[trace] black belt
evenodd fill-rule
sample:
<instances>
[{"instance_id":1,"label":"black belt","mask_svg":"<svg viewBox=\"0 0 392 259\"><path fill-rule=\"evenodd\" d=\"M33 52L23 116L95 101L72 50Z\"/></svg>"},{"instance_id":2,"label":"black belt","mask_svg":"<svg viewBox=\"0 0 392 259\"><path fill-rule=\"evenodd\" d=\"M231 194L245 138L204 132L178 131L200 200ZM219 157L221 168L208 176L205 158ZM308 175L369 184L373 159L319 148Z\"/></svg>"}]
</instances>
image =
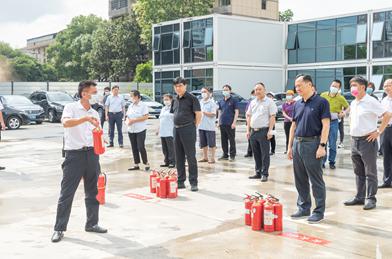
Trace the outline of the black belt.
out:
<instances>
[{"instance_id":1,"label":"black belt","mask_svg":"<svg viewBox=\"0 0 392 259\"><path fill-rule=\"evenodd\" d=\"M357 140L364 140L368 138L368 135L364 135L366 136L355 137L357 136L352 136L352 139Z\"/></svg>"},{"instance_id":2,"label":"black belt","mask_svg":"<svg viewBox=\"0 0 392 259\"><path fill-rule=\"evenodd\" d=\"M269 129L269 127L264 127L260 128L251 128L251 131L252 129L255 133L256 132L267 129L268 131Z\"/></svg>"},{"instance_id":3,"label":"black belt","mask_svg":"<svg viewBox=\"0 0 392 259\"><path fill-rule=\"evenodd\" d=\"M320 139L320 136L313 136L311 137L295 137L296 140L300 142L309 142Z\"/></svg>"},{"instance_id":4,"label":"black belt","mask_svg":"<svg viewBox=\"0 0 392 259\"><path fill-rule=\"evenodd\" d=\"M109 114L113 114L124 113L121 111L119 112L109 112Z\"/></svg>"},{"instance_id":5,"label":"black belt","mask_svg":"<svg viewBox=\"0 0 392 259\"><path fill-rule=\"evenodd\" d=\"M89 151L94 149L94 147L82 147L81 149L71 150L64 150L67 152L84 152Z\"/></svg>"},{"instance_id":6,"label":"black belt","mask_svg":"<svg viewBox=\"0 0 392 259\"><path fill-rule=\"evenodd\" d=\"M192 125L193 124L195 123L193 122L191 122L186 124L180 125L176 125L173 127L177 128L181 128Z\"/></svg>"}]
</instances>

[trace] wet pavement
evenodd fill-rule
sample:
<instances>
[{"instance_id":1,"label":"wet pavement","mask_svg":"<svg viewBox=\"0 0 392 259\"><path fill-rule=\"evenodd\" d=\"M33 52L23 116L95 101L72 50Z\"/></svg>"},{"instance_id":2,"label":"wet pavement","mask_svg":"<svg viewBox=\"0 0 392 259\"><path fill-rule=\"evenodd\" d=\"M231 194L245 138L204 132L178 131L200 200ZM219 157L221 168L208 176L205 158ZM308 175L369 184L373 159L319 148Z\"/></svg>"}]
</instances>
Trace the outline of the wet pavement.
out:
<instances>
[{"instance_id":1,"label":"wet pavement","mask_svg":"<svg viewBox=\"0 0 392 259\"><path fill-rule=\"evenodd\" d=\"M188 190L180 190L178 199L172 200L157 199L149 193L147 172L130 172L126 169L132 165L129 141L125 135L125 149L114 148L107 151L101 158L102 169L108 174L107 202L100 210L100 225L108 228L110 233L101 235L84 232L85 212L82 185L78 190L74 202L68 229L62 242L55 244L50 242L54 222L62 172L61 167L62 125L45 123L41 125L24 126L22 130L3 132L3 140L0 144L0 164L8 168L0 173L0 258L290 258L392 258L392 189L379 189L377 210L365 211L360 207L345 208L341 202L352 197L355 191L355 181L351 163L348 137L345 141L346 148L338 150L337 170L326 169L327 200L326 219L319 225L309 225L305 220L293 221L288 216L296 210L296 192L293 182L292 166L284 154L284 136L282 123L278 123L277 154L272 157L269 182L264 183L246 178L253 173L254 163L252 158L243 158L248 143L245 139L245 125L239 125L237 132L237 143L238 155L235 162L218 162L213 165L199 163L199 192L193 193ZM281 199L284 206L284 233L273 233L255 232L243 224L243 195L255 191L273 194ZM149 122L147 142L149 160L154 169L162 163L160 139L154 134L159 121L152 118ZM146 201L131 197L135 194L152 197ZM378 159L379 180L382 174L382 160ZM218 146L217 156L221 154Z\"/></svg>"}]
</instances>

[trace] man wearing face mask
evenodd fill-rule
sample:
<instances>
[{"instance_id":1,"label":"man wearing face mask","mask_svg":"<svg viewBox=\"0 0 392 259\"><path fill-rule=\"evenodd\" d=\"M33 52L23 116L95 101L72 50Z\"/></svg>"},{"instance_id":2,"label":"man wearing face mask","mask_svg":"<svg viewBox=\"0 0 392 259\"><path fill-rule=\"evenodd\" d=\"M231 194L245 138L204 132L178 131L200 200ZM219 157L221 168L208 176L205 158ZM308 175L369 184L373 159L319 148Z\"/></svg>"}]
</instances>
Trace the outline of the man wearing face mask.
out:
<instances>
[{"instance_id":1,"label":"man wearing face mask","mask_svg":"<svg viewBox=\"0 0 392 259\"><path fill-rule=\"evenodd\" d=\"M110 145L107 147L114 147L114 136L115 126L117 127L118 135L118 143L121 149L123 146L123 138L122 127L125 114L125 102L122 96L119 95L119 86L112 86L112 95L108 96L108 97L105 103L105 108L106 120L109 121L109 125Z\"/></svg>"},{"instance_id":2,"label":"man wearing face mask","mask_svg":"<svg viewBox=\"0 0 392 259\"><path fill-rule=\"evenodd\" d=\"M105 105L106 101L108 97L110 94L110 87L105 87L104 89L103 100L102 102L105 107ZM103 112L101 118L100 117L101 121L101 128L105 127L104 126L104 123L106 119L105 112Z\"/></svg>"},{"instance_id":3,"label":"man wearing face mask","mask_svg":"<svg viewBox=\"0 0 392 259\"><path fill-rule=\"evenodd\" d=\"M222 92L224 99L218 102L218 106L219 110L218 111L218 123L220 128L221 136L221 142L223 154L218 160L227 160L234 161L236 154L236 146L235 139L236 123L239 115L238 100L232 97L231 94L232 89L230 85L225 85ZM230 144L230 153L229 150L229 142Z\"/></svg>"},{"instance_id":4,"label":"man wearing face mask","mask_svg":"<svg viewBox=\"0 0 392 259\"><path fill-rule=\"evenodd\" d=\"M368 84L367 80L360 76L356 76L350 80L351 94L356 98L351 102L350 113L350 134L352 137L352 143L351 156L356 177L357 192L354 198L344 203L346 206L363 205L363 210L370 210L376 208L376 195L378 186L377 173L377 152L378 148L377 139L387 126L391 119L391 115L382 104L373 98L366 94L366 88ZM381 124L378 129L378 119L383 116Z\"/></svg>"},{"instance_id":5,"label":"man wearing face mask","mask_svg":"<svg viewBox=\"0 0 392 259\"><path fill-rule=\"evenodd\" d=\"M64 108L61 121L64 127L64 141L65 159L62 165L63 175L60 196L58 202L56 221L52 238L52 242L58 242L62 239L67 228L74 196L80 182L83 178L84 183L85 197L85 202L87 214L87 219L85 227L86 232L105 233L108 231L98 225L99 204L96 198L98 192L97 187L98 175L100 167L99 164L99 156L94 153L92 131L96 128L100 128L99 114L91 106L89 101L92 95L96 93L96 83L92 81L84 81L79 83L78 92L80 99L78 102L67 104Z\"/></svg>"},{"instance_id":6,"label":"man wearing face mask","mask_svg":"<svg viewBox=\"0 0 392 259\"><path fill-rule=\"evenodd\" d=\"M335 169L336 158L337 150L337 141L339 129L339 119L344 118L346 109L348 109L349 105L346 99L340 94L341 84L340 80L335 79L332 83L329 91L321 94L321 97L325 98L329 102L331 117L330 128L328 140L328 155L329 165L331 169ZM323 166L325 169L325 163L327 160L327 156L325 156L323 162Z\"/></svg>"}]
</instances>

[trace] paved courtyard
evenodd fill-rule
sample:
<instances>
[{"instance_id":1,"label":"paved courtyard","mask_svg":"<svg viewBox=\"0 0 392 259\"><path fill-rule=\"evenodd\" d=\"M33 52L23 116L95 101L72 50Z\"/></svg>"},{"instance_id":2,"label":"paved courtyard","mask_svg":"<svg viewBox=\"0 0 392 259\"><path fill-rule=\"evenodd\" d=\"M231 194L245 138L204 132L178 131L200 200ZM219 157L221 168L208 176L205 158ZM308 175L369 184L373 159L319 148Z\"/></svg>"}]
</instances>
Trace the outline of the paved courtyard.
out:
<instances>
[{"instance_id":1,"label":"paved courtyard","mask_svg":"<svg viewBox=\"0 0 392 259\"><path fill-rule=\"evenodd\" d=\"M297 195L293 182L292 166L284 154L284 136L282 123L278 123L277 154L272 157L269 183L247 179L253 172L254 160L243 157L247 146L244 124L239 126L237 132L238 155L235 162L219 162L213 165L199 164L199 192L193 193L188 190L180 190L178 199L172 200L157 199L149 193L147 172L130 172L126 169L131 166L131 152L128 138L124 149L115 148L107 151L101 158L102 168L108 175L107 203L100 209L100 225L109 229L109 233L101 235L84 232L85 212L82 186L80 186L75 199L68 229L62 242L54 244L49 241L52 234L61 177L61 164L62 128L60 124L26 125L21 130L5 132L0 147L0 164L8 168L0 173L0 258L290 258L392 258L392 189L379 190L377 209L372 211L363 211L361 207L345 208L341 202L352 197L355 191L355 181L349 153L349 141L346 137L346 148L338 151L337 170L325 169L325 179L327 187L327 208L325 221L318 225L310 225L304 220L294 221L288 216L297 209L295 204ZM243 198L245 193L252 193L256 191L273 194L281 199L284 206L284 230L282 234L274 233L255 232L243 224ZM149 159L153 168L158 167L162 160L160 141L155 132L159 120L149 119L147 143ZM380 180L382 173L382 159L378 160ZM152 198L145 200L134 198L135 194Z\"/></svg>"}]
</instances>

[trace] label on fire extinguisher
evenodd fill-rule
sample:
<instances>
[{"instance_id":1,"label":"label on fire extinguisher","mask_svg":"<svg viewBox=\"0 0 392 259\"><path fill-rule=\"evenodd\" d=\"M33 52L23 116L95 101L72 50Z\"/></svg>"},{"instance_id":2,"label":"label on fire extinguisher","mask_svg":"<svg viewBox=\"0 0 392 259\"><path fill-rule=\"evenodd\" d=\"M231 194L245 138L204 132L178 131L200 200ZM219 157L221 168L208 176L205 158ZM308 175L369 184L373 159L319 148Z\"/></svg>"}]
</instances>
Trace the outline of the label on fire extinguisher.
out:
<instances>
[{"instance_id":1,"label":"label on fire extinguisher","mask_svg":"<svg viewBox=\"0 0 392 259\"><path fill-rule=\"evenodd\" d=\"M245 209L245 214L251 214L251 211L249 209Z\"/></svg>"},{"instance_id":2,"label":"label on fire extinguisher","mask_svg":"<svg viewBox=\"0 0 392 259\"><path fill-rule=\"evenodd\" d=\"M170 181L170 193L175 193L176 191L177 186L177 182L172 181L171 183Z\"/></svg>"},{"instance_id":3,"label":"label on fire extinguisher","mask_svg":"<svg viewBox=\"0 0 392 259\"><path fill-rule=\"evenodd\" d=\"M156 178L152 178L152 188L156 188L157 186L157 182Z\"/></svg>"},{"instance_id":4,"label":"label on fire extinguisher","mask_svg":"<svg viewBox=\"0 0 392 259\"><path fill-rule=\"evenodd\" d=\"M264 225L273 225L274 217L275 219L274 215L273 211L266 210L268 211L264 211Z\"/></svg>"}]
</instances>

